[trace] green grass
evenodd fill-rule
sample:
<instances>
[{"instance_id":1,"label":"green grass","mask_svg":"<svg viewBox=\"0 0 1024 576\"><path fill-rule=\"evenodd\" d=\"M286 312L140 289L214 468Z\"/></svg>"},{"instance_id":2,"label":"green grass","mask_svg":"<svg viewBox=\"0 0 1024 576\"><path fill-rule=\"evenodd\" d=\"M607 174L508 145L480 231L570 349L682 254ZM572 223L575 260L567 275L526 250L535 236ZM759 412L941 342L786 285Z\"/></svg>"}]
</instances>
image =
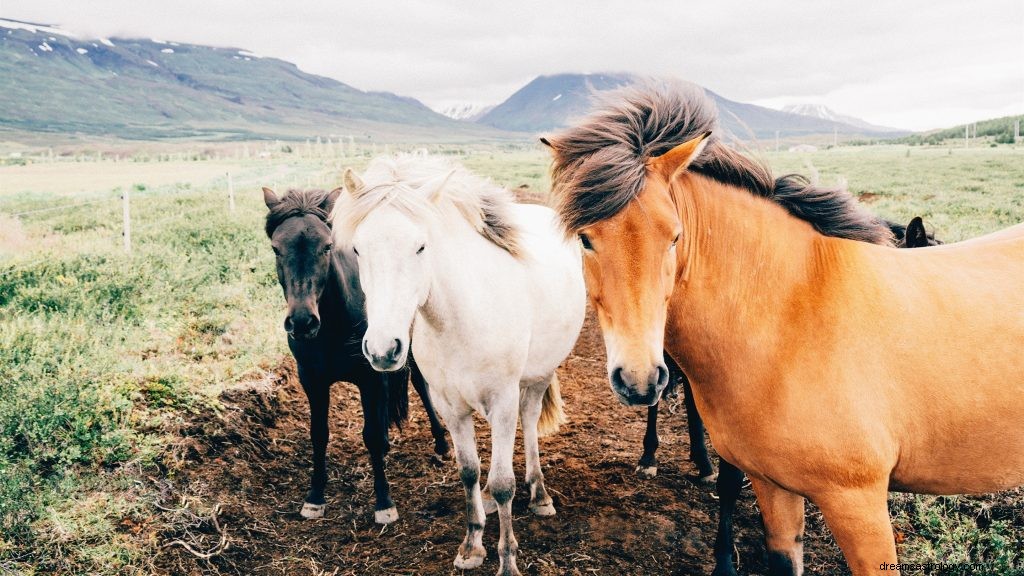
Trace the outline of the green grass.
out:
<instances>
[{"instance_id":1,"label":"green grass","mask_svg":"<svg viewBox=\"0 0 1024 576\"><path fill-rule=\"evenodd\" d=\"M139 181L133 190L133 253L121 251L119 191L96 189L81 193L82 198L111 200L69 209L27 215L14 227L19 238L0 237L0 572L91 574L147 573L147 562L159 541L151 529L134 530L153 514L141 477L174 477L177 463L167 450L178 422L201 410L216 409L218 393L227 385L262 373L286 353L278 330L282 305L262 227L263 208L258 184L276 182L278 186L334 186L344 165L362 168L375 151L370 147L347 157L319 158L287 153L265 161L239 160L235 174L237 212L228 213L224 180L191 181L186 173L180 182L151 186ZM902 221L919 214L948 242L1024 221L1024 149L945 150L897 147L834 149L804 155L779 153L766 156L778 172L817 172L823 184L843 179L881 214ZM1024 497L1020 492L988 498L892 497L895 528L907 535L900 551L904 561L984 560L999 574L1024 574L1022 522L1018 514ZM512 188L548 189L548 157L542 150L527 146L430 149L456 155L470 168ZM48 207L61 194L26 191L0 196L0 215Z\"/></svg>"}]
</instances>

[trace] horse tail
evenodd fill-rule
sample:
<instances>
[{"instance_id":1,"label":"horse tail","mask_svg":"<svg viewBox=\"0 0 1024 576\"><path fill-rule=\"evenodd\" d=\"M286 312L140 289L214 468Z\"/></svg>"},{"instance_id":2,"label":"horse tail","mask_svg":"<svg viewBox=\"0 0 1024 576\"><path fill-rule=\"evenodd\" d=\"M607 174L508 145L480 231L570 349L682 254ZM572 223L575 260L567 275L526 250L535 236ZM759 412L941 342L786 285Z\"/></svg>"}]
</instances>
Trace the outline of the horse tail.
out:
<instances>
[{"instance_id":1,"label":"horse tail","mask_svg":"<svg viewBox=\"0 0 1024 576\"><path fill-rule=\"evenodd\" d=\"M539 436L545 436L557 432L561 424L565 423L567 420L563 409L564 405L560 392L560 384L557 374L553 374L543 397L540 415L537 428Z\"/></svg>"},{"instance_id":2,"label":"horse tail","mask_svg":"<svg viewBox=\"0 0 1024 576\"><path fill-rule=\"evenodd\" d=\"M408 395L409 379L409 370L401 370L393 373L384 375L386 385L388 386L387 393L388 415L388 427L393 426L400 430L402 429L402 425L408 418L409 394Z\"/></svg>"}]
</instances>

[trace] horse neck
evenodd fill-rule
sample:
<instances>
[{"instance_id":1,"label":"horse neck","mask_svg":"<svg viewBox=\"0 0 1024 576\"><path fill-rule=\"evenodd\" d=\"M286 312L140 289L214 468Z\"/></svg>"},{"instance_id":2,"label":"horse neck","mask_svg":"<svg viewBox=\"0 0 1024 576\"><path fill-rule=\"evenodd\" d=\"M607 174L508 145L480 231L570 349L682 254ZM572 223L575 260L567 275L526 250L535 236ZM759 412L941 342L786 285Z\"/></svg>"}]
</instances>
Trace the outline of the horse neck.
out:
<instances>
[{"instance_id":1,"label":"horse neck","mask_svg":"<svg viewBox=\"0 0 1024 576\"><path fill-rule=\"evenodd\" d=\"M834 260L841 252L832 238L826 238L770 200L697 174L686 173L674 183L672 190L685 232L678 255L677 281L671 301L666 338L675 353L681 354L685 365L703 382L725 382L741 365L743 370L754 370L766 357L783 349L787 331L800 328L794 325L804 316L794 313L796 308L814 302L816 295L830 284L828 270L835 266Z\"/></svg>"},{"instance_id":2,"label":"horse neck","mask_svg":"<svg viewBox=\"0 0 1024 576\"><path fill-rule=\"evenodd\" d=\"M332 254L330 261L330 267L326 284L318 302L318 308L322 326L349 327L358 324L358 318L354 318L349 306L352 295L345 278L346 273L336 254Z\"/></svg>"}]
</instances>

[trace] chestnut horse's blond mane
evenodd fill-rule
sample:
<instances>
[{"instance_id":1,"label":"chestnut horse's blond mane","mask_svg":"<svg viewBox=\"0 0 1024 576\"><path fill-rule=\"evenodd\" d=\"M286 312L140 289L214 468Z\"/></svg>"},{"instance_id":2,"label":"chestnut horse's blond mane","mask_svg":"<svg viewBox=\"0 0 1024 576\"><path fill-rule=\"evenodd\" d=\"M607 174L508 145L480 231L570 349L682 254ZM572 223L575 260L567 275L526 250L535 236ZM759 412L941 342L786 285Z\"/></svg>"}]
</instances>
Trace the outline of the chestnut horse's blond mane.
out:
<instances>
[{"instance_id":1,"label":"chestnut horse's blond mane","mask_svg":"<svg viewBox=\"0 0 1024 576\"><path fill-rule=\"evenodd\" d=\"M557 208L568 233L614 216L639 194L645 184L646 162L667 152L676 146L711 131L709 143L689 169L718 181L743 188L757 195L772 199L796 217L806 221L824 235L889 245L893 237L884 222L863 209L845 189L819 187L798 174L774 178L766 165L727 146L718 136L717 107L699 87L684 82L650 82L607 92L600 96L596 111L576 125L546 139L553 152L553 192L558 200Z\"/></svg>"}]
</instances>

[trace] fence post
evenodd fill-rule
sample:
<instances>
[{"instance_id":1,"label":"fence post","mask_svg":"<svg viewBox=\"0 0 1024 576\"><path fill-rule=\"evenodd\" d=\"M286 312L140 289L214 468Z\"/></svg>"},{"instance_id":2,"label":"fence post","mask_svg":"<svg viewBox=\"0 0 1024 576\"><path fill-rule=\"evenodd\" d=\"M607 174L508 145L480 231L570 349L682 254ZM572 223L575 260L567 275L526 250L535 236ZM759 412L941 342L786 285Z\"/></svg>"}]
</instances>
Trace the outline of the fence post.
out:
<instances>
[{"instance_id":1,"label":"fence post","mask_svg":"<svg viewBox=\"0 0 1024 576\"><path fill-rule=\"evenodd\" d=\"M230 172L227 172L227 178L229 201L229 208L230 212L235 212L235 196L234 194L232 177Z\"/></svg>"},{"instance_id":2,"label":"fence post","mask_svg":"<svg viewBox=\"0 0 1024 576\"><path fill-rule=\"evenodd\" d=\"M130 211L130 201L129 197L130 185L124 189L122 196L123 218L123 245L126 253L131 254L131 234Z\"/></svg>"}]
</instances>

